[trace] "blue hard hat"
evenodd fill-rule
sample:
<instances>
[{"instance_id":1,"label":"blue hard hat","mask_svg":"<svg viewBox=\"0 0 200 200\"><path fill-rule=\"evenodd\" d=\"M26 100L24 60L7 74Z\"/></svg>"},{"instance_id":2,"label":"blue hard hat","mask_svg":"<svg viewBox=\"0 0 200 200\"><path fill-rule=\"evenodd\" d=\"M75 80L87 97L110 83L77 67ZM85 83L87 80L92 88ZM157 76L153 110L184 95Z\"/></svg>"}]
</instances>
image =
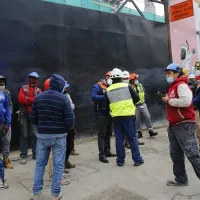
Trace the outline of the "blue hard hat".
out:
<instances>
[{"instance_id":1,"label":"blue hard hat","mask_svg":"<svg viewBox=\"0 0 200 200\"><path fill-rule=\"evenodd\" d=\"M181 71L181 69L179 65L174 63L173 63L169 65L168 65L166 69L163 70L166 71L171 71L169 70L180 73Z\"/></svg>"},{"instance_id":2,"label":"blue hard hat","mask_svg":"<svg viewBox=\"0 0 200 200\"><path fill-rule=\"evenodd\" d=\"M37 72L33 72L29 74L29 77L34 77L38 79L39 79L39 76Z\"/></svg>"},{"instance_id":3,"label":"blue hard hat","mask_svg":"<svg viewBox=\"0 0 200 200\"><path fill-rule=\"evenodd\" d=\"M69 86L68 82L66 80L64 88L68 88Z\"/></svg>"}]
</instances>

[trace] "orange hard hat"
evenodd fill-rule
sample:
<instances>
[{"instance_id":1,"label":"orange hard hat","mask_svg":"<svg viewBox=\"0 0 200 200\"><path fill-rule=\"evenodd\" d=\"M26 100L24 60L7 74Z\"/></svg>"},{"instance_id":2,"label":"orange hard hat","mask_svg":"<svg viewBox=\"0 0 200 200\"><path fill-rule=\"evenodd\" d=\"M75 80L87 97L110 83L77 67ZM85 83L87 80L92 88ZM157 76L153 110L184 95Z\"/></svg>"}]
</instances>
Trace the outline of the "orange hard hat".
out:
<instances>
[{"instance_id":1,"label":"orange hard hat","mask_svg":"<svg viewBox=\"0 0 200 200\"><path fill-rule=\"evenodd\" d=\"M44 90L49 90L50 86L50 78L46 80L45 79L44 86Z\"/></svg>"},{"instance_id":2,"label":"orange hard hat","mask_svg":"<svg viewBox=\"0 0 200 200\"><path fill-rule=\"evenodd\" d=\"M105 77L108 76L110 77L111 73L110 71L106 73L105 76Z\"/></svg>"},{"instance_id":3,"label":"orange hard hat","mask_svg":"<svg viewBox=\"0 0 200 200\"><path fill-rule=\"evenodd\" d=\"M135 73L131 73L133 74L130 74L130 80L134 80L138 78L139 76L139 75Z\"/></svg>"}]
</instances>

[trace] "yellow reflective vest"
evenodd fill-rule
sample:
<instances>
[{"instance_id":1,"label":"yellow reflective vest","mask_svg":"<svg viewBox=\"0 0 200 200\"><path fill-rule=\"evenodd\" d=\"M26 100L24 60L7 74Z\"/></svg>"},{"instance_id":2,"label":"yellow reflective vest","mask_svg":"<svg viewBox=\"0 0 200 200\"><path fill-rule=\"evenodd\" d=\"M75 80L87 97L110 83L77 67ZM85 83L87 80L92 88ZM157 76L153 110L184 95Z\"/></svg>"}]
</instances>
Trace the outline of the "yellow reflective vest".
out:
<instances>
[{"instance_id":1,"label":"yellow reflective vest","mask_svg":"<svg viewBox=\"0 0 200 200\"><path fill-rule=\"evenodd\" d=\"M143 104L145 101L145 94L144 89L142 85L143 84L139 84L135 87L137 88L133 87L137 92L138 90L138 93L140 100L137 104Z\"/></svg>"},{"instance_id":2,"label":"yellow reflective vest","mask_svg":"<svg viewBox=\"0 0 200 200\"><path fill-rule=\"evenodd\" d=\"M127 83L115 83L117 84L113 84L107 88L107 96L109 100L110 104L110 113L112 117L127 116L131 116L135 115L136 109L135 105L134 105L130 91Z\"/></svg>"}]
</instances>

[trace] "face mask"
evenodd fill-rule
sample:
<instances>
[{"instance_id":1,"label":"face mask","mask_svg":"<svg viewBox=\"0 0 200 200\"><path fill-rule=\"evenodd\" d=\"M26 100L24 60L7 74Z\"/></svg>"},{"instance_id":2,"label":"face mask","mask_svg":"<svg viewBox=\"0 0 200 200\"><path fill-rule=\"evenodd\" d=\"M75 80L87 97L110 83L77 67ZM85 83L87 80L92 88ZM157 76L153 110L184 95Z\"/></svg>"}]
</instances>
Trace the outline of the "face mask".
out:
<instances>
[{"instance_id":1,"label":"face mask","mask_svg":"<svg viewBox=\"0 0 200 200\"><path fill-rule=\"evenodd\" d=\"M110 86L111 84L112 86L112 82L113 82L111 78L108 78L106 82L108 83L106 84Z\"/></svg>"},{"instance_id":2,"label":"face mask","mask_svg":"<svg viewBox=\"0 0 200 200\"><path fill-rule=\"evenodd\" d=\"M0 86L0 90L4 90L5 88L5 86Z\"/></svg>"},{"instance_id":3,"label":"face mask","mask_svg":"<svg viewBox=\"0 0 200 200\"><path fill-rule=\"evenodd\" d=\"M140 83L138 82L140 81L136 80L134 81L135 85L138 85Z\"/></svg>"},{"instance_id":4,"label":"face mask","mask_svg":"<svg viewBox=\"0 0 200 200\"><path fill-rule=\"evenodd\" d=\"M166 78L168 83L170 84L174 82L173 76L172 78L171 76Z\"/></svg>"},{"instance_id":5,"label":"face mask","mask_svg":"<svg viewBox=\"0 0 200 200\"><path fill-rule=\"evenodd\" d=\"M129 83L129 80L123 80L123 83Z\"/></svg>"}]
</instances>

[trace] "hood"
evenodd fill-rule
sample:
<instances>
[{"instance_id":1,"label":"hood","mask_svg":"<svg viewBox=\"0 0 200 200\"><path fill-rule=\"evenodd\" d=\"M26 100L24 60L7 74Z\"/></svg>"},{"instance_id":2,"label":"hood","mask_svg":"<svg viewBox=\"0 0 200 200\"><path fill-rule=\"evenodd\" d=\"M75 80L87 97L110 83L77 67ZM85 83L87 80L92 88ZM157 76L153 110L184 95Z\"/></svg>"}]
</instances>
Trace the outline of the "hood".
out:
<instances>
[{"instance_id":1,"label":"hood","mask_svg":"<svg viewBox=\"0 0 200 200\"><path fill-rule=\"evenodd\" d=\"M62 93L63 90L65 85L65 79L61 76L57 74L53 74L50 81L50 90L58 91L58 92Z\"/></svg>"},{"instance_id":2,"label":"hood","mask_svg":"<svg viewBox=\"0 0 200 200\"><path fill-rule=\"evenodd\" d=\"M175 80L173 84L175 84L179 82L183 82L188 83L188 77L186 76L181 76L181 77Z\"/></svg>"}]
</instances>

